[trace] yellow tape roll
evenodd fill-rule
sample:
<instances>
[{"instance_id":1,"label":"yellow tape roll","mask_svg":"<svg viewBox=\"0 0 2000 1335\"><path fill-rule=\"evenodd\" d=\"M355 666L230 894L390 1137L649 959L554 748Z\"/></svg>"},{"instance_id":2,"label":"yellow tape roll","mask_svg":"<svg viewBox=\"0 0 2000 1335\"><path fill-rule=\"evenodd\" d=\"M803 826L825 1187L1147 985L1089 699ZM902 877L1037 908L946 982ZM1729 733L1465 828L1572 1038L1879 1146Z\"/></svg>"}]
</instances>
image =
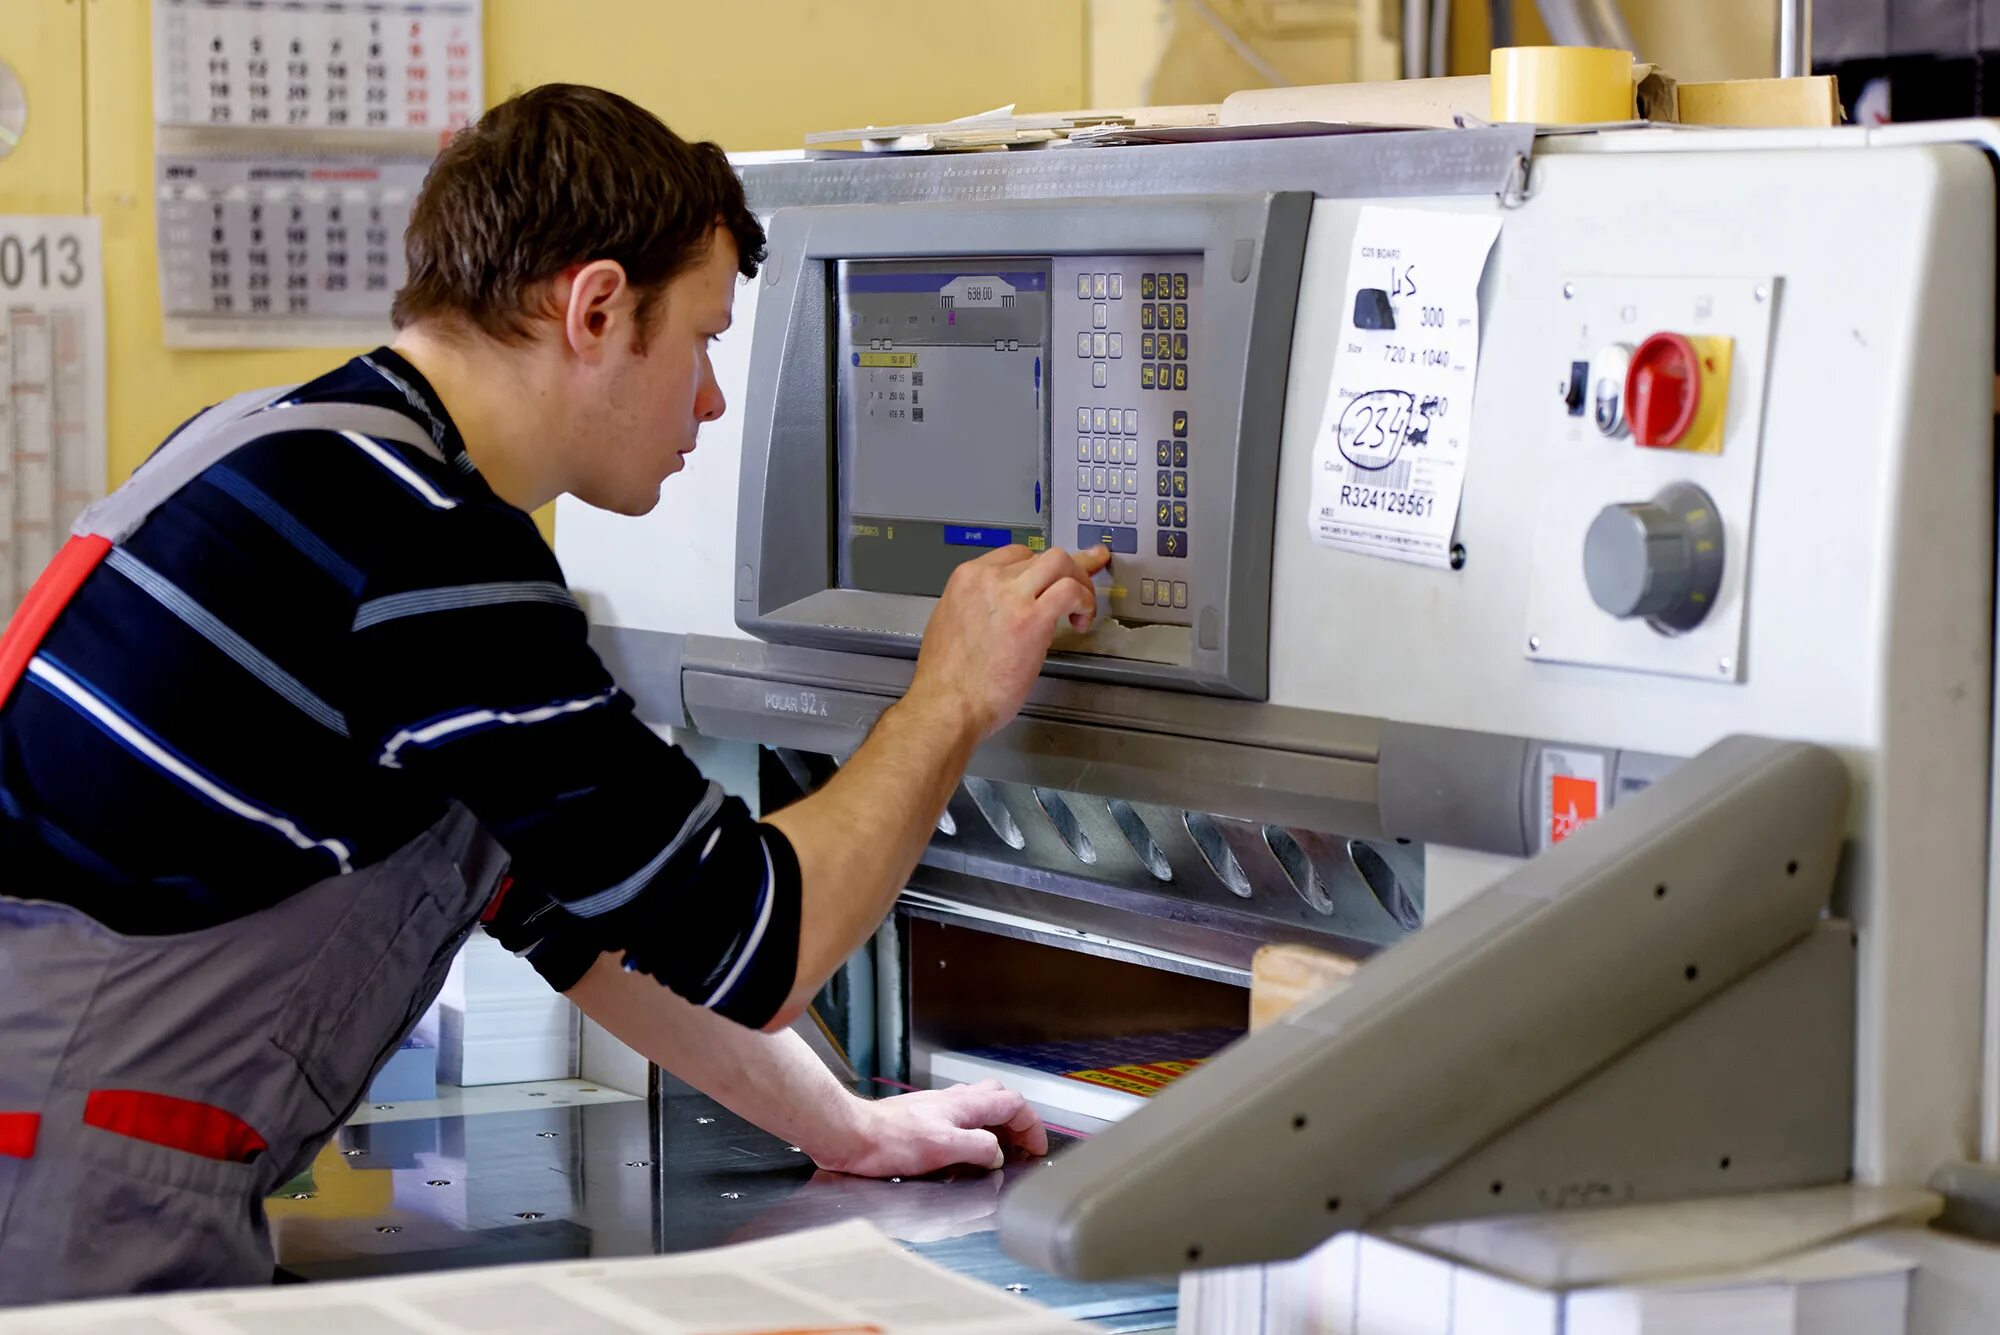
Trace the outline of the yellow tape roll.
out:
<instances>
[{"instance_id":1,"label":"yellow tape roll","mask_svg":"<svg viewBox=\"0 0 2000 1335\"><path fill-rule=\"evenodd\" d=\"M1493 121L1559 125L1572 125L1627 121L1634 118L1633 57L1628 51L1582 47L1519 47L1494 49L1491 54L1491 112Z\"/></svg>"}]
</instances>

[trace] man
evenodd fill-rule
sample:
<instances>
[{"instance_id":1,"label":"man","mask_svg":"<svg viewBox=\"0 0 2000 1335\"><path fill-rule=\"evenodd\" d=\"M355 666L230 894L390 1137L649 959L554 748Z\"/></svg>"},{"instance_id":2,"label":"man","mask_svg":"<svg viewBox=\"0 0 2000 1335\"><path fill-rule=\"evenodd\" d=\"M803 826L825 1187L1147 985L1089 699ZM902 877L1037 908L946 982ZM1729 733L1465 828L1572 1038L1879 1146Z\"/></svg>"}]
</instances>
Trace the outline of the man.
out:
<instances>
[{"instance_id":1,"label":"man","mask_svg":"<svg viewBox=\"0 0 2000 1335\"><path fill-rule=\"evenodd\" d=\"M886 1175L1000 1163L1008 1146L1044 1152L1044 1130L1019 1097L992 1084L868 1103L842 1089L786 1027L888 911L973 748L1020 707L1059 623L1089 624L1102 553L996 551L959 570L936 607L907 693L824 790L759 822L644 726L587 645L585 619L527 513L564 492L613 511L643 515L723 405L707 346L729 327L736 280L756 274L764 240L719 149L685 143L630 102L594 89L552 85L500 105L443 150L413 211L395 341L300 388L241 396L186 425L114 495L88 512L0 640L0 1301L269 1279L272 1263L260 1198L307 1165L429 1002L477 918L609 1030L833 1170Z\"/></svg>"}]
</instances>

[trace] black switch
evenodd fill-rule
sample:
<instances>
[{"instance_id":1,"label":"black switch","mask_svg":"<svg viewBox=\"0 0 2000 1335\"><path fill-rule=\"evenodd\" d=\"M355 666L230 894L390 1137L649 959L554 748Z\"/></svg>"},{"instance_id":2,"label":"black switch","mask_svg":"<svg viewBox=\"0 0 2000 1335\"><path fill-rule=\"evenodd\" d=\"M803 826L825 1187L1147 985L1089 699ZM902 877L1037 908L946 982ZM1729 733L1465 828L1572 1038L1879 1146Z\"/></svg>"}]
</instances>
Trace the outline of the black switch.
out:
<instances>
[{"instance_id":1,"label":"black switch","mask_svg":"<svg viewBox=\"0 0 2000 1335\"><path fill-rule=\"evenodd\" d=\"M1384 331L1395 330L1395 319L1388 293L1378 288L1363 288L1356 291L1353 315L1354 326L1358 329Z\"/></svg>"},{"instance_id":2,"label":"black switch","mask_svg":"<svg viewBox=\"0 0 2000 1335\"><path fill-rule=\"evenodd\" d=\"M1563 400L1569 416L1579 417L1584 415L1589 374L1589 363L1585 361L1572 361L1567 383L1564 387Z\"/></svg>"}]
</instances>

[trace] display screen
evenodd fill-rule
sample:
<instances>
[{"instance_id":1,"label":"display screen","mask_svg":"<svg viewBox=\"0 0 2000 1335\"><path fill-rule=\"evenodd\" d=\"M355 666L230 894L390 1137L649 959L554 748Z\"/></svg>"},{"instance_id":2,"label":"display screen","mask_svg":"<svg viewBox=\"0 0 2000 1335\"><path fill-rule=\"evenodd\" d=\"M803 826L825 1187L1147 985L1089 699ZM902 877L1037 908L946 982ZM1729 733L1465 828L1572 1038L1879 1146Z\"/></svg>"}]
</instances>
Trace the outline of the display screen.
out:
<instances>
[{"instance_id":1,"label":"display screen","mask_svg":"<svg viewBox=\"0 0 2000 1335\"><path fill-rule=\"evenodd\" d=\"M955 566L993 548L1018 542L1038 551L1049 543L1048 412L1046 397L1050 273L1048 261L986 258L907 261L843 261L836 266L836 524L839 586L876 592L938 595Z\"/></svg>"}]
</instances>

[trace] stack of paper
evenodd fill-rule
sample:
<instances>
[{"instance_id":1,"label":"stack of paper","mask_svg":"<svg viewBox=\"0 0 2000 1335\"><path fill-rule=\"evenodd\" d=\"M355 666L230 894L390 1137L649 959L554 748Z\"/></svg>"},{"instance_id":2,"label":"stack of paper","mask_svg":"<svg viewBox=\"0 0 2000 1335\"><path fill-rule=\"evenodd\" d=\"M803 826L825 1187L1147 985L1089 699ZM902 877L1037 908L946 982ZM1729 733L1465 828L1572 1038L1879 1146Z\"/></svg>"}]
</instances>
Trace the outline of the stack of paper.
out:
<instances>
[{"instance_id":1,"label":"stack of paper","mask_svg":"<svg viewBox=\"0 0 2000 1335\"><path fill-rule=\"evenodd\" d=\"M997 1079L1022 1093L1045 1116L1112 1123L1145 1105L1146 1100L1241 1036L1241 1030L1213 1029L1113 1038L1072 1040L932 1052L927 1063L931 1083L939 1085Z\"/></svg>"},{"instance_id":2,"label":"stack of paper","mask_svg":"<svg viewBox=\"0 0 2000 1335\"><path fill-rule=\"evenodd\" d=\"M855 1222L707 1252L657 1258L538 1264L347 1283L102 1301L0 1315L0 1335L132 1335L293 1335L300 1331L385 1332L650 1332L660 1335L1058 1335L1086 1329L1023 1299L953 1273L903 1250L866 1223Z\"/></svg>"},{"instance_id":3,"label":"stack of paper","mask_svg":"<svg viewBox=\"0 0 2000 1335\"><path fill-rule=\"evenodd\" d=\"M1182 1277L1180 1330L1186 1335L1265 1335L1274 1331L1315 1335L1645 1335L1721 1331L1734 1335L1904 1335L1915 1263L1888 1243L1935 1212L1936 1198L1922 1191L1848 1186L1472 1221L1397 1229L1394 1236L1342 1234L1294 1262L1195 1273Z\"/></svg>"},{"instance_id":4,"label":"stack of paper","mask_svg":"<svg viewBox=\"0 0 2000 1335\"><path fill-rule=\"evenodd\" d=\"M474 932L456 960L441 999L437 1077L444 1083L465 1086L568 1078L577 1072L577 1011L564 997L552 991L530 964L512 955L483 933Z\"/></svg>"}]
</instances>

